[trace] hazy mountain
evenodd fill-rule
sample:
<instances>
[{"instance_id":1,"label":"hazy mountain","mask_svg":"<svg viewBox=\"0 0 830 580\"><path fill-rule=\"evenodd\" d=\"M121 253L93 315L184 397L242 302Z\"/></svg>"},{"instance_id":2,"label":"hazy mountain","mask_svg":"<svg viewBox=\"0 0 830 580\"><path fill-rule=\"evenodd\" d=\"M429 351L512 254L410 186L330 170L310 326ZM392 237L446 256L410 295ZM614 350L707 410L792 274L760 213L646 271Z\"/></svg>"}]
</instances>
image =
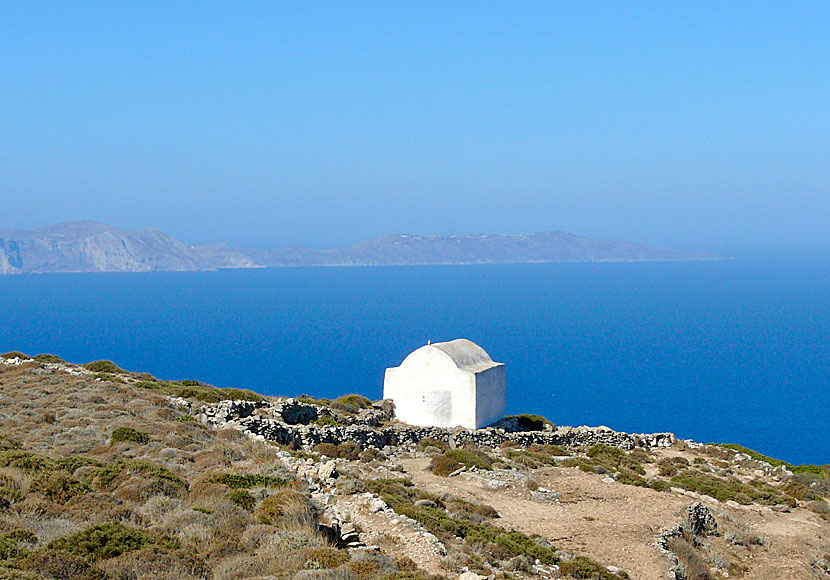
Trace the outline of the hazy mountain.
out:
<instances>
[{"instance_id":1,"label":"hazy mountain","mask_svg":"<svg viewBox=\"0 0 830 580\"><path fill-rule=\"evenodd\" d=\"M454 236L423 236L399 234L340 248L317 250L294 246L278 250L233 249L221 244L205 246L188 246L158 230L128 231L95 222L84 221L60 224L33 230L0 230L0 273L193 271L223 268L242 268L294 266L470 264L500 263L615 261L662 261L719 259L714 255L612 240L596 240L561 232L547 232L516 236L495 234Z\"/></svg>"},{"instance_id":2,"label":"hazy mountain","mask_svg":"<svg viewBox=\"0 0 830 580\"><path fill-rule=\"evenodd\" d=\"M712 254L686 251L613 240L596 240L562 232L543 232L525 235L479 234L455 236L444 235L428 236L397 234L340 248L317 251L294 247L271 252L268 257L268 265L276 266L295 265L409 265L559 262L646 261L706 260L720 258Z\"/></svg>"},{"instance_id":3,"label":"hazy mountain","mask_svg":"<svg viewBox=\"0 0 830 580\"><path fill-rule=\"evenodd\" d=\"M190 247L158 230L128 231L96 222L82 221L54 225L34 230L0 230L0 273L105 272L190 271L230 267L257 267L256 263L246 255L221 246Z\"/></svg>"}]
</instances>

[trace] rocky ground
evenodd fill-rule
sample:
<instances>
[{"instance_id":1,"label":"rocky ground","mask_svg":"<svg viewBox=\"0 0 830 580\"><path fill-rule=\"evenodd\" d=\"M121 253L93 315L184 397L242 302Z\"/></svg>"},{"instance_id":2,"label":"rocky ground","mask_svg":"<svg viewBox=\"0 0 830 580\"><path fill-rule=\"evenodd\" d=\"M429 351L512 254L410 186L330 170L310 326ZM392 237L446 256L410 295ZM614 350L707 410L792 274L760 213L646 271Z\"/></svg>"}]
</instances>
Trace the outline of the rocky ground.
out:
<instances>
[{"instance_id":1,"label":"rocky ground","mask_svg":"<svg viewBox=\"0 0 830 580\"><path fill-rule=\"evenodd\" d=\"M830 578L830 474L825 467L793 467L746 451L677 440L669 434L642 435L618 433L605 428L558 428L537 417L512 418L496 428L476 431L409 427L393 421L390 406L352 395L335 400L264 398L247 391L217 389L193 381L169 382L122 370L104 361L78 367L44 355L35 360L9 353L0 357L0 578L316 578L354 580L521 578Z\"/></svg>"}]
</instances>

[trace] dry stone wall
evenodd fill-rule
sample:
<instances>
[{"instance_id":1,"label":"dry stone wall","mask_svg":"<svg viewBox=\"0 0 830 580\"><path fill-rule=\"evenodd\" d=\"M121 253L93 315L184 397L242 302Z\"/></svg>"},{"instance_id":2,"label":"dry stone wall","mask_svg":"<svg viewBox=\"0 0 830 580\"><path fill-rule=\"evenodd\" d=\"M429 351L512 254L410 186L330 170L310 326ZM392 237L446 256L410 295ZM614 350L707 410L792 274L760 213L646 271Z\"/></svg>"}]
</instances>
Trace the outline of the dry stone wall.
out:
<instances>
[{"instance_id":1,"label":"dry stone wall","mask_svg":"<svg viewBox=\"0 0 830 580\"><path fill-rule=\"evenodd\" d=\"M387 405L378 404L372 408L363 410L349 425L324 425L312 423L318 418L332 413L327 408L291 399L276 402L226 401L194 408L186 400L178 399L177 404L188 407L198 420L204 424L219 428L234 428L258 438L297 448L309 449L320 443L354 443L366 448L377 448L414 446L423 439L432 438L446 442L452 447L461 447L467 444L495 447L506 441L513 441L522 446L537 444L550 444L568 447L589 446L601 443L624 449L670 447L676 438L670 433L634 434L618 432L605 427L551 427L543 431L517 431L510 428L491 427L476 430L460 428L416 427L391 421L391 408Z\"/></svg>"}]
</instances>

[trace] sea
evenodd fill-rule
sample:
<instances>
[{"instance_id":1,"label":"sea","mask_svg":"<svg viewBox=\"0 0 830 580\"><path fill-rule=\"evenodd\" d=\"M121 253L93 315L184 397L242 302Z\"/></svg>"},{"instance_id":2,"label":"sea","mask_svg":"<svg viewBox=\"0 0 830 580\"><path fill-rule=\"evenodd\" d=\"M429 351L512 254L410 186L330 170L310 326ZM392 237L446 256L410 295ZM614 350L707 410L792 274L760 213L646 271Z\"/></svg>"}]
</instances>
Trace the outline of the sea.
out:
<instances>
[{"instance_id":1,"label":"sea","mask_svg":"<svg viewBox=\"0 0 830 580\"><path fill-rule=\"evenodd\" d=\"M670 432L702 442L733 442L794 463L830 463L830 250L752 251L724 261L486 265L464 266L290 268L185 273L0 275L0 352L52 353L76 364L106 358L129 370L147 372L164 379L193 379L224 387L246 388L270 395L333 397L352 392L380 399L385 368L399 365L409 352L428 343L463 337L479 343L497 361L507 364L507 413L538 413L561 425L604 425L627 432Z\"/></svg>"}]
</instances>

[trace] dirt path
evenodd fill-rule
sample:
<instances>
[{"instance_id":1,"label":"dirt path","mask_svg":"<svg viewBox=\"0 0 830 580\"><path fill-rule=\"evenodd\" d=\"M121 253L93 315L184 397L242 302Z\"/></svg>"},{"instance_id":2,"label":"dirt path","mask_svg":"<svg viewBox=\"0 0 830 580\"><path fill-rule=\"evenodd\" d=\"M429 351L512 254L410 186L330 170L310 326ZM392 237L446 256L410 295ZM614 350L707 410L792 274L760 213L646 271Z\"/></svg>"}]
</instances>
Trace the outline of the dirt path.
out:
<instances>
[{"instance_id":1,"label":"dirt path","mask_svg":"<svg viewBox=\"0 0 830 580\"><path fill-rule=\"evenodd\" d=\"M560 502L542 502L532 499L521 484L493 490L463 477L440 478L425 470L428 459L415 459L402 462L417 486L434 493L446 492L462 498L489 504L500 513L499 525L531 534L536 533L545 537L561 549L590 556L606 565L616 566L629 572L632 578L647 580L665 580L667 570L666 560L652 545L661 529L671 527L681 519L689 499L646 489L603 482L601 476L586 474L574 469L554 468L538 472L533 476L541 485L560 494Z\"/></svg>"}]
</instances>

